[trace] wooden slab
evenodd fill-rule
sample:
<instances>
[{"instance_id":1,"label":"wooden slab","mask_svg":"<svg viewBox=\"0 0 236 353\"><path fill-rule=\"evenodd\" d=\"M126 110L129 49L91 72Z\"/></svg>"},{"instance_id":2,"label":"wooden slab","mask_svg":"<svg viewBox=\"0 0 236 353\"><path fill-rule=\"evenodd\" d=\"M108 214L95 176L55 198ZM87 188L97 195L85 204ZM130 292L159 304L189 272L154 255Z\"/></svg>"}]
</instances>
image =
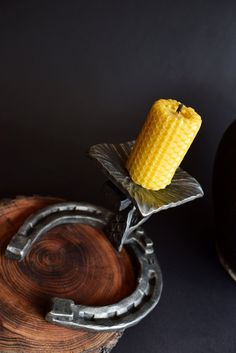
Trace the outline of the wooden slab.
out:
<instances>
[{"instance_id":1,"label":"wooden slab","mask_svg":"<svg viewBox=\"0 0 236 353\"><path fill-rule=\"evenodd\" d=\"M7 245L13 235L28 216L33 212L47 205L62 201L61 199L37 197L21 198L0 203L0 345L0 352L23 353L33 352L54 353L67 352L74 353L87 352L91 353L108 352L116 344L121 333L117 332L105 333L94 333L63 328L47 323L43 318L50 306L50 298L54 296L73 299L77 304L102 305L113 303L123 298L131 293L135 286L135 276L130 259L124 250L120 254L116 253L102 232L88 225L72 224L56 227L46 234L35 244L25 260L18 262L5 258L4 252Z\"/></svg>"}]
</instances>

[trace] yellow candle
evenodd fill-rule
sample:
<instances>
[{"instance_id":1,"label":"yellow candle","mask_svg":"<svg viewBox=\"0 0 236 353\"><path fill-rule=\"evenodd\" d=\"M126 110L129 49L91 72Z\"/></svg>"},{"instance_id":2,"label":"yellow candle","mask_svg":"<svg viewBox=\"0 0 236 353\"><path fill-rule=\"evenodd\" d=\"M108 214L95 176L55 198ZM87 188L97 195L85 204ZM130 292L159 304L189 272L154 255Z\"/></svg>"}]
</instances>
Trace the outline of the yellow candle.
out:
<instances>
[{"instance_id":1,"label":"yellow candle","mask_svg":"<svg viewBox=\"0 0 236 353\"><path fill-rule=\"evenodd\" d=\"M197 114L193 108L187 107L175 100L169 99L160 99L154 103L140 132L134 146L126 163L126 167L129 172L130 176L134 182L148 189L157 190L162 189L170 184L177 168L180 164L193 141L201 125L201 117Z\"/></svg>"}]
</instances>

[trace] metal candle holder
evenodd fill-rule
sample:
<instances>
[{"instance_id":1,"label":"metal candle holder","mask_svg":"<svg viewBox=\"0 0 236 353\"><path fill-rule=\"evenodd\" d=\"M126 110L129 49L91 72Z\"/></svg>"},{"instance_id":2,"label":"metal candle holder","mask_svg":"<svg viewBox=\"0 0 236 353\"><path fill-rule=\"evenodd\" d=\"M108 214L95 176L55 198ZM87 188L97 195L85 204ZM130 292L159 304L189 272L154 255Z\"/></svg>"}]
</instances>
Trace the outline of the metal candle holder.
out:
<instances>
[{"instance_id":1,"label":"metal candle holder","mask_svg":"<svg viewBox=\"0 0 236 353\"><path fill-rule=\"evenodd\" d=\"M162 275L154 251L152 242L146 235L141 226L154 213L174 207L203 196L202 188L197 181L186 172L178 168L170 185L164 189L156 191L148 190L134 183L129 176L124 166L134 142L128 142L120 144L100 144L90 147L89 156L97 161L101 169L107 176L112 184L118 189L121 196L117 205L117 211L113 213L100 207L84 203L77 203L67 202L47 207L30 216L12 238L6 249L5 255L9 258L21 261L41 235L59 224L72 223L86 223L103 230L117 251L121 251L124 245L131 251L139 266L139 274L137 280L137 286L133 293L117 303L110 305L97 307L77 305L71 300L59 298L53 298L51 311L46 315L46 320L55 324L67 327L97 331L122 330L137 323L142 319L155 307L159 300L162 288ZM116 200L113 198L114 205Z\"/></svg>"},{"instance_id":2,"label":"metal candle holder","mask_svg":"<svg viewBox=\"0 0 236 353\"><path fill-rule=\"evenodd\" d=\"M120 251L131 233L150 218L153 214L172 207L175 207L203 196L203 191L200 185L195 179L179 167L174 176L170 185L163 189L157 191L149 190L133 182L124 166L127 159L134 144L134 141L118 144L100 144L92 146L89 151L89 156L97 161L99 166L110 180L122 193L123 197L114 216L106 228L106 234L116 249Z\"/></svg>"}]
</instances>

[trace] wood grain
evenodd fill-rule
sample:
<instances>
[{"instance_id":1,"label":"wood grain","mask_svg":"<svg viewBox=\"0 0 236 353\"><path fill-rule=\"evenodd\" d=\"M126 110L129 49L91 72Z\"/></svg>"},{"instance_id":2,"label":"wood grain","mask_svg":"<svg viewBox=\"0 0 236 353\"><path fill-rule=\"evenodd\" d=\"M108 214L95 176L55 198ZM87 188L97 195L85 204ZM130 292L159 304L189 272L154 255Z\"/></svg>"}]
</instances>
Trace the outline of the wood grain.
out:
<instances>
[{"instance_id":1,"label":"wood grain","mask_svg":"<svg viewBox=\"0 0 236 353\"><path fill-rule=\"evenodd\" d=\"M123 298L131 293L135 286L135 276L131 262L124 249L121 254L116 253L102 232L88 225L76 224L70 224L57 227L46 234L35 244L30 252L22 263L7 259L4 255L5 248L13 235L28 216L38 209L60 201L60 199L36 196L27 198L23 197L0 203L0 345L0 351L13 353L42 352L65 352L76 353L85 352L89 353L108 352L117 342L121 334L117 332L105 333L94 333L78 330L67 329L50 324L45 321L44 316L50 306L50 298L54 296L73 299L76 303L92 305L103 305L113 303Z\"/></svg>"}]
</instances>

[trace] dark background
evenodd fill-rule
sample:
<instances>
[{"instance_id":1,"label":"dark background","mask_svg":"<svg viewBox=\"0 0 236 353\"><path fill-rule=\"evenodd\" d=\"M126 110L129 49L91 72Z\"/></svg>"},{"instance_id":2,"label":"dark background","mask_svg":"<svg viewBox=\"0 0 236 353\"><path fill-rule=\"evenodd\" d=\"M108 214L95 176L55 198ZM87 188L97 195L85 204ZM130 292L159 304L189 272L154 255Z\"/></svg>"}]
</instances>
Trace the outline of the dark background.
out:
<instances>
[{"instance_id":1,"label":"dark background","mask_svg":"<svg viewBox=\"0 0 236 353\"><path fill-rule=\"evenodd\" d=\"M214 224L212 208L211 185L213 163L218 143L225 129L236 116L236 1L34 1L10 1L0 1L0 132L1 168L0 197L5 198L21 194L28 195L36 194L61 196L71 200L85 201L105 205L100 188L105 179L93 162L86 157L86 151L90 145L101 142L120 142L135 138L153 101L159 98L175 98L196 109L203 119L202 129L181 166L199 180L205 190L205 198L154 216L145 227L155 242L157 253L164 277L164 290L158 307L137 326L127 331L113 352L182 353L229 353L236 353L236 285L219 265L214 246Z\"/></svg>"}]
</instances>

